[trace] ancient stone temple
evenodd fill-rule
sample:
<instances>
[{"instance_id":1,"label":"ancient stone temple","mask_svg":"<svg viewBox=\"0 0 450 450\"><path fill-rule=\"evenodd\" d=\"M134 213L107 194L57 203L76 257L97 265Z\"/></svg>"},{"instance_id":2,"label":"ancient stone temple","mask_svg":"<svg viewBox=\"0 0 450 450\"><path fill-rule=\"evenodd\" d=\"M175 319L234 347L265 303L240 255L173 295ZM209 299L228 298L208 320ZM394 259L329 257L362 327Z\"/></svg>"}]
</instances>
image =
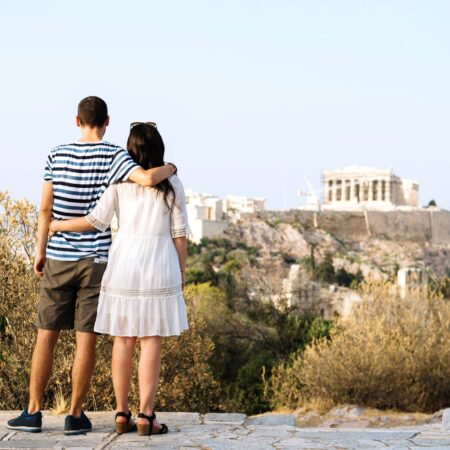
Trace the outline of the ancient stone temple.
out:
<instances>
[{"instance_id":1,"label":"ancient stone temple","mask_svg":"<svg viewBox=\"0 0 450 450\"><path fill-rule=\"evenodd\" d=\"M323 209L347 209L364 207L378 209L390 209L394 207L399 207L414 208L418 207L418 194L419 186L417 182L403 179L394 174L392 169L384 170L370 167L350 166L345 168L323 172L324 194Z\"/></svg>"}]
</instances>

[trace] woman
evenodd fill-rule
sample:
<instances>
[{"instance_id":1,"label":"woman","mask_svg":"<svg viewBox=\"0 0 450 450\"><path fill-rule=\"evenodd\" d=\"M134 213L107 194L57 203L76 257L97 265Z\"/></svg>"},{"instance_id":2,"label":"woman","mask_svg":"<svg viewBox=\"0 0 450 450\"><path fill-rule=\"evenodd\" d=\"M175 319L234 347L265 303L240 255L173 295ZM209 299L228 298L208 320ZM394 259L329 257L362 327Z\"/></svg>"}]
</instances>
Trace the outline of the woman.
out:
<instances>
[{"instance_id":1,"label":"woman","mask_svg":"<svg viewBox=\"0 0 450 450\"><path fill-rule=\"evenodd\" d=\"M159 376L161 343L162 336L178 335L188 328L186 310L182 292L185 280L186 242L188 227L183 186L177 176L173 176L153 188L143 187L128 181L109 186L91 213L81 218L51 222L50 232L71 231L105 230L110 224L115 212L118 218L119 229L111 247L108 265L103 277L95 328L95 332L113 335L112 377L117 402L116 431L122 433L135 430L136 426L129 411L128 398L131 381L132 359L137 337L140 341L141 351L139 365L140 411L138 415L137 428L140 435L160 434L167 433L167 425L157 423L153 408ZM127 147L133 159L145 169L164 165L164 143L154 123L132 123Z\"/></svg>"}]
</instances>

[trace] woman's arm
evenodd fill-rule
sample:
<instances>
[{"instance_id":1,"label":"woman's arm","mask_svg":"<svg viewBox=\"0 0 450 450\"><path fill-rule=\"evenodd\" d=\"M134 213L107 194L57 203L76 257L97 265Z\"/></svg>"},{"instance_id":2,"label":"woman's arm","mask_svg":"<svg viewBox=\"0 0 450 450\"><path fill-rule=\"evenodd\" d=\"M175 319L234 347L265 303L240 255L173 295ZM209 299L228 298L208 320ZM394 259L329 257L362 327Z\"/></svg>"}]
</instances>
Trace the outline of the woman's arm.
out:
<instances>
[{"instance_id":1,"label":"woman's arm","mask_svg":"<svg viewBox=\"0 0 450 450\"><path fill-rule=\"evenodd\" d=\"M70 232L68 231L78 232L91 231L97 229L87 221L85 217L78 218L65 220L52 220L49 227L50 235L52 235L58 232Z\"/></svg>"},{"instance_id":2,"label":"woman's arm","mask_svg":"<svg viewBox=\"0 0 450 450\"><path fill-rule=\"evenodd\" d=\"M186 266L187 248L187 240L186 236L182 236L182 237L173 238L173 241L177 251L179 260L181 273L182 277L182 286L184 289L185 285L185 270Z\"/></svg>"},{"instance_id":3,"label":"woman's arm","mask_svg":"<svg viewBox=\"0 0 450 450\"><path fill-rule=\"evenodd\" d=\"M180 181L177 176L170 179L175 192L175 197L170 216L170 221L171 235L178 254L182 279L182 286L185 287L185 271L187 252L187 237L190 233L187 214L184 189Z\"/></svg>"},{"instance_id":4,"label":"woman's arm","mask_svg":"<svg viewBox=\"0 0 450 450\"><path fill-rule=\"evenodd\" d=\"M108 187L99 200L96 206L90 213L83 217L64 220L55 220L51 222L49 230L51 235L57 232L80 232L98 230L103 232L106 231L110 224L116 208L116 202L117 186L114 184Z\"/></svg>"}]
</instances>

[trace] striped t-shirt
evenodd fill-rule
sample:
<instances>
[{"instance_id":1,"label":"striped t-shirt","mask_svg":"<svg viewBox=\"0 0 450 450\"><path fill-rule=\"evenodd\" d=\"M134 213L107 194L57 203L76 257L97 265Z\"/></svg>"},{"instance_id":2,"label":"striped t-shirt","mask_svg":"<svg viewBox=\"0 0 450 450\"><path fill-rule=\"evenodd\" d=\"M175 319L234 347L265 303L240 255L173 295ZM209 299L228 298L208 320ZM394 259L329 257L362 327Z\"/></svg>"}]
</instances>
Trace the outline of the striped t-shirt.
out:
<instances>
[{"instance_id":1,"label":"striped t-shirt","mask_svg":"<svg viewBox=\"0 0 450 450\"><path fill-rule=\"evenodd\" d=\"M119 146L103 141L93 143L73 143L56 147L49 154L45 169L44 180L52 182L54 195L53 214L53 219L66 219L85 216L94 208L97 202L110 183L125 181L133 170L139 166L132 160L128 152ZM73 232L61 232L54 235L47 244L47 257L58 260L77 261L81 259L93 257L106 260L111 243L111 232L109 228L104 232L95 231L79 233Z\"/></svg>"}]
</instances>

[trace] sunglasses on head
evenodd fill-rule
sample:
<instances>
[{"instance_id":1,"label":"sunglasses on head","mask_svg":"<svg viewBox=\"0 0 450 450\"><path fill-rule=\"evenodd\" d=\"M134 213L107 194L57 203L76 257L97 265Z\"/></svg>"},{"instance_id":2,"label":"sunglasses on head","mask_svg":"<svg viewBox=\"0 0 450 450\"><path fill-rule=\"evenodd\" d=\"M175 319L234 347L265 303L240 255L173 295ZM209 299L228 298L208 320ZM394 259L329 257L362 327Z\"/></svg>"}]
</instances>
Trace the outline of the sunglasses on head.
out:
<instances>
[{"instance_id":1,"label":"sunglasses on head","mask_svg":"<svg viewBox=\"0 0 450 450\"><path fill-rule=\"evenodd\" d=\"M149 125L154 127L157 128L157 126L155 122L132 122L130 125L130 129L138 125Z\"/></svg>"}]
</instances>

